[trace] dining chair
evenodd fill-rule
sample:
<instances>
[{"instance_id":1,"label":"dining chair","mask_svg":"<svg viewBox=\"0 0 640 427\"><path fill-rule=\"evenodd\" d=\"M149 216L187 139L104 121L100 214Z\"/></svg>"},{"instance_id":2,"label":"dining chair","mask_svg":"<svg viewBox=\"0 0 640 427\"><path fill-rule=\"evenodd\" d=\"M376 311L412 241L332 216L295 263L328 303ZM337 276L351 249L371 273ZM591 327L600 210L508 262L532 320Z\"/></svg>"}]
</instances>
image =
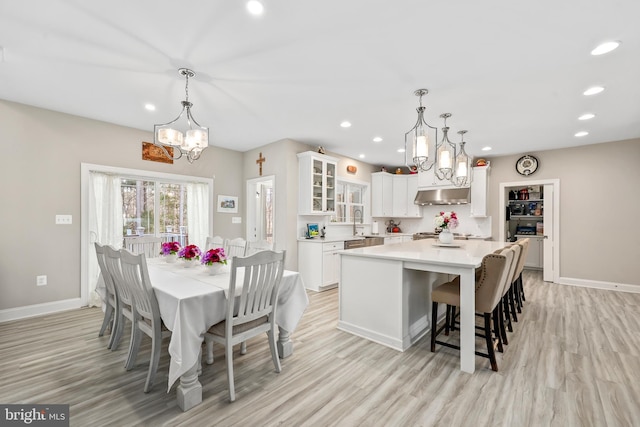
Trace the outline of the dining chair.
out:
<instances>
[{"instance_id":1,"label":"dining chair","mask_svg":"<svg viewBox=\"0 0 640 427\"><path fill-rule=\"evenodd\" d=\"M113 352L118 348L122 335L125 322L125 318L133 322L133 296L129 287L125 283L121 267L121 252L110 246L105 246L105 263L108 271L112 278L116 294L115 325L115 332L113 335L110 348Z\"/></svg>"},{"instance_id":2,"label":"dining chair","mask_svg":"<svg viewBox=\"0 0 640 427\"><path fill-rule=\"evenodd\" d=\"M98 263L103 281L105 285L105 296L104 300L105 308L105 312L103 322L99 332L99 337L103 336L108 327L110 331L110 339L107 348L111 348L112 342L115 335L116 323L117 316L115 316L117 301L116 290L111 275L107 269L106 262L105 247L97 242L95 242L94 245Z\"/></svg>"},{"instance_id":3,"label":"dining chair","mask_svg":"<svg viewBox=\"0 0 640 427\"><path fill-rule=\"evenodd\" d=\"M275 369L278 374L281 368L276 342L276 336L277 326L275 321L278 293L284 269L285 252L263 251L244 258L236 257L232 261L225 319L209 328L205 335L208 350L212 348L213 341L225 345L225 352L229 390L229 398L232 403L235 399L235 393L233 367L233 346L239 343L245 343L248 339L266 332ZM245 345L241 345L241 355L246 351Z\"/></svg>"},{"instance_id":4,"label":"dining chair","mask_svg":"<svg viewBox=\"0 0 640 427\"><path fill-rule=\"evenodd\" d=\"M225 243L224 239L220 236L216 236L212 237L207 237L205 247L204 251L205 250L206 251L211 249L224 248L224 243Z\"/></svg>"},{"instance_id":5,"label":"dining chair","mask_svg":"<svg viewBox=\"0 0 640 427\"><path fill-rule=\"evenodd\" d=\"M139 236L135 237L125 237L125 245L126 249L132 253L137 254L144 253L147 258L154 258L159 256L160 254L162 239L161 237L149 236Z\"/></svg>"},{"instance_id":6,"label":"dining chair","mask_svg":"<svg viewBox=\"0 0 640 427\"><path fill-rule=\"evenodd\" d=\"M152 341L151 353L148 372L144 389L145 394L150 391L159 363L161 352L162 339L171 335L171 331L166 328L161 319L158 303L150 281L145 255L141 254L134 255L125 249L121 249L121 266L124 282L129 288L133 297L133 310L132 333L127 361L124 368L128 371L134 368L143 333L150 337Z\"/></svg>"},{"instance_id":7,"label":"dining chair","mask_svg":"<svg viewBox=\"0 0 640 427\"><path fill-rule=\"evenodd\" d=\"M494 346L499 345L499 321L497 308L508 279L514 252L511 248L504 248L500 254L489 254L483 257L481 268L480 279L476 282L475 295L476 312L481 313L484 320L484 336L487 348L487 353L476 352L477 355L489 358L492 370L497 372L498 369ZM454 306L460 306L460 278L456 277L453 281L444 284L432 290L432 314L431 351L435 352L437 344L460 350L460 346L447 342L438 341L437 336L445 327L438 329L437 320L437 311L439 302ZM493 317L493 330L490 326Z\"/></svg>"},{"instance_id":8,"label":"dining chair","mask_svg":"<svg viewBox=\"0 0 640 427\"><path fill-rule=\"evenodd\" d=\"M247 242L246 255L251 255L261 251L268 250L273 250L274 245L266 240L257 240L259 241Z\"/></svg>"},{"instance_id":9,"label":"dining chair","mask_svg":"<svg viewBox=\"0 0 640 427\"><path fill-rule=\"evenodd\" d=\"M225 252L228 259L232 259L234 257L245 257L247 249L247 242L242 238L236 238L229 240L228 238L225 244Z\"/></svg>"}]
</instances>

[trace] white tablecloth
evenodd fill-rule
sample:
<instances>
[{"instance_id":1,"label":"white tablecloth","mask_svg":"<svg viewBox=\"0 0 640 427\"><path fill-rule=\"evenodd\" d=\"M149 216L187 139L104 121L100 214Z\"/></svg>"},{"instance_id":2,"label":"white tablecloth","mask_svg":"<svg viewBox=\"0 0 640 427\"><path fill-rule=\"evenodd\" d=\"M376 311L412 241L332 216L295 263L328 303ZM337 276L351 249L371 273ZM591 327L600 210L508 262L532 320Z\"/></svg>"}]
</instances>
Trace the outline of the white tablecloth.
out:
<instances>
[{"instance_id":1,"label":"white tablecloth","mask_svg":"<svg viewBox=\"0 0 640 427\"><path fill-rule=\"evenodd\" d=\"M230 273L209 276L204 266L197 265L191 268L184 268L181 262L167 263L161 258L148 260L149 275L157 298L162 318L167 328L172 331L169 352L171 357L168 381L168 390L174 382L197 362L204 336L209 327L225 319L226 294L229 284ZM279 327L289 332L294 331L308 304L308 298L299 272L285 271L280 289L276 314L276 322Z\"/></svg>"}]
</instances>

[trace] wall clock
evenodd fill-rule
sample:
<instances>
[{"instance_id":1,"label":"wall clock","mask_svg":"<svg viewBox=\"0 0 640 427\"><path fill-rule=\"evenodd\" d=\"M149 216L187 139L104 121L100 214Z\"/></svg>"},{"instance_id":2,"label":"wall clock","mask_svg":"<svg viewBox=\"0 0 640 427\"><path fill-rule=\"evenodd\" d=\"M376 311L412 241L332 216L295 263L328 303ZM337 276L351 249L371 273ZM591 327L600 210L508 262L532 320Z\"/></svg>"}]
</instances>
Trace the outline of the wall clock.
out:
<instances>
[{"instance_id":1,"label":"wall clock","mask_svg":"<svg viewBox=\"0 0 640 427\"><path fill-rule=\"evenodd\" d=\"M518 159L516 163L516 171L523 176L527 176L533 174L537 170L539 163L537 158L533 156L529 155L525 155Z\"/></svg>"}]
</instances>

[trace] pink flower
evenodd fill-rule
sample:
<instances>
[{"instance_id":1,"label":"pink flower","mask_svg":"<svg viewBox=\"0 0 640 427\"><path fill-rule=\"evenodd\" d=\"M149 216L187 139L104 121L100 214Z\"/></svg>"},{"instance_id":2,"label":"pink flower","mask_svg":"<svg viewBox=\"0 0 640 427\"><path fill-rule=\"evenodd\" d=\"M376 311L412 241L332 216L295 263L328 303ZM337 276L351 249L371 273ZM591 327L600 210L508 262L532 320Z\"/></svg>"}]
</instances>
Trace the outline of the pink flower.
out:
<instances>
[{"instance_id":1,"label":"pink flower","mask_svg":"<svg viewBox=\"0 0 640 427\"><path fill-rule=\"evenodd\" d=\"M216 249L211 249L204 253L201 263L205 265L212 265L215 263L220 263L226 265L227 261L226 255L223 248L214 248Z\"/></svg>"},{"instance_id":2,"label":"pink flower","mask_svg":"<svg viewBox=\"0 0 640 427\"><path fill-rule=\"evenodd\" d=\"M180 245L176 242L166 242L162 243L160 255L173 255L179 252L180 250Z\"/></svg>"}]
</instances>

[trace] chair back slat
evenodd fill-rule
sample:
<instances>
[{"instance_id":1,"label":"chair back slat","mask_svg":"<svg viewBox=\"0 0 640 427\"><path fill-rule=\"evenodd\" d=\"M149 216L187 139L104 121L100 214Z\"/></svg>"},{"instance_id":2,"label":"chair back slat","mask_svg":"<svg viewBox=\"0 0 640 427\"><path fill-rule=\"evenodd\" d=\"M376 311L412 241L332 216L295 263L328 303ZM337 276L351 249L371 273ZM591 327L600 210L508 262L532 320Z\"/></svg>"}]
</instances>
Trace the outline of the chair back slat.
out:
<instances>
[{"instance_id":1,"label":"chair back slat","mask_svg":"<svg viewBox=\"0 0 640 427\"><path fill-rule=\"evenodd\" d=\"M205 247L205 251L212 249L223 248L224 248L224 244L225 242L223 238L219 236L215 236L213 237L207 237Z\"/></svg>"},{"instance_id":2,"label":"chair back slat","mask_svg":"<svg viewBox=\"0 0 640 427\"><path fill-rule=\"evenodd\" d=\"M125 283L128 284L132 292L135 311L138 315L145 319L152 321L159 321L160 317L159 307L150 281L147 266L145 254L133 254L123 249L121 252L121 266Z\"/></svg>"},{"instance_id":3,"label":"chair back slat","mask_svg":"<svg viewBox=\"0 0 640 427\"><path fill-rule=\"evenodd\" d=\"M229 259L236 257L245 257L247 249L247 243L244 239L240 238L231 239L231 240L227 239L225 243L225 253Z\"/></svg>"},{"instance_id":4,"label":"chair back slat","mask_svg":"<svg viewBox=\"0 0 640 427\"><path fill-rule=\"evenodd\" d=\"M106 264L108 270L111 275L119 300L124 304L132 306L133 304L133 297L130 288L126 285L121 266L121 255L119 250L117 250L110 246L105 246Z\"/></svg>"},{"instance_id":5,"label":"chair back slat","mask_svg":"<svg viewBox=\"0 0 640 427\"><path fill-rule=\"evenodd\" d=\"M105 247L99 243L95 242L94 244L97 257L98 263L103 279L107 293L107 300L109 299L109 295L115 297L116 291L112 276L108 270L106 264L106 260Z\"/></svg>"},{"instance_id":6,"label":"chair back slat","mask_svg":"<svg viewBox=\"0 0 640 427\"><path fill-rule=\"evenodd\" d=\"M134 254L145 254L146 258L153 258L159 256L162 242L162 238L153 236L141 236L137 237L125 237L125 246L128 251Z\"/></svg>"},{"instance_id":7,"label":"chair back slat","mask_svg":"<svg viewBox=\"0 0 640 427\"><path fill-rule=\"evenodd\" d=\"M232 262L229 292L229 302L227 310L227 320L230 325L238 325L270 314L274 312L278 292L284 269L284 262L285 252L263 251L244 258L235 257ZM236 278L238 269L244 269L244 276L240 293L236 299Z\"/></svg>"}]
</instances>

